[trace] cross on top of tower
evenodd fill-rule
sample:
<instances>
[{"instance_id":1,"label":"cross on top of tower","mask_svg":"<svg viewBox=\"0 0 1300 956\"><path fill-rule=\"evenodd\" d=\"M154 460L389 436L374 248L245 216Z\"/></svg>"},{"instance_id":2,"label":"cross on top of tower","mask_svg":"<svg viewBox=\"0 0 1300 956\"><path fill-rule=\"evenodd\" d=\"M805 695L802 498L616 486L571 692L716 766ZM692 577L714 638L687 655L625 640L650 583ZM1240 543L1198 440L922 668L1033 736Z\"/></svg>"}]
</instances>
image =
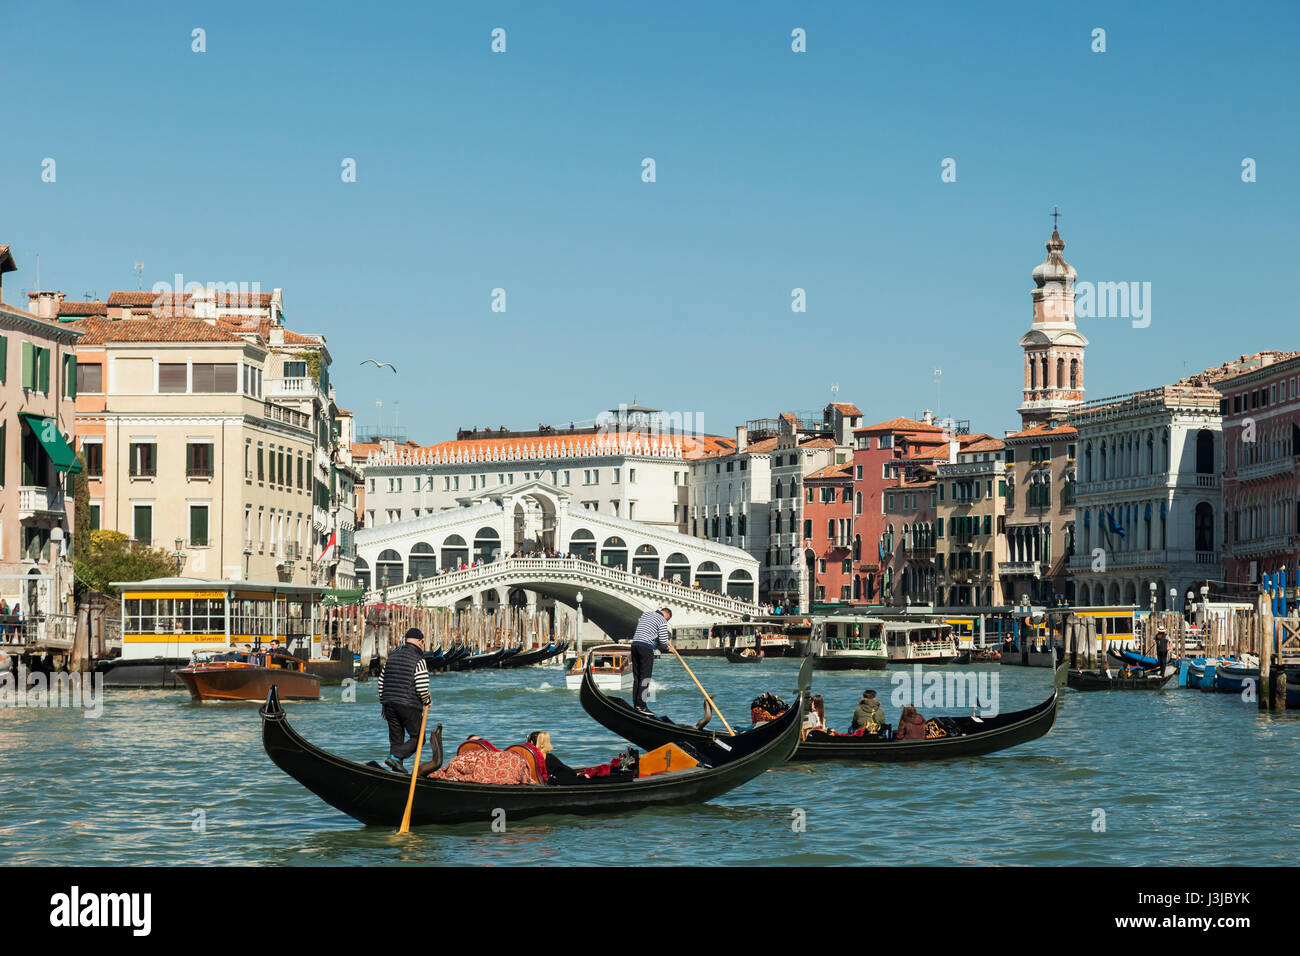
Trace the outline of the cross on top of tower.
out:
<instances>
[{"instance_id":1,"label":"cross on top of tower","mask_svg":"<svg viewBox=\"0 0 1300 956\"><path fill-rule=\"evenodd\" d=\"M1052 214L1054 221L1054 231L1056 231L1058 224L1059 215L1058 206L1054 204L1054 210Z\"/></svg>"}]
</instances>

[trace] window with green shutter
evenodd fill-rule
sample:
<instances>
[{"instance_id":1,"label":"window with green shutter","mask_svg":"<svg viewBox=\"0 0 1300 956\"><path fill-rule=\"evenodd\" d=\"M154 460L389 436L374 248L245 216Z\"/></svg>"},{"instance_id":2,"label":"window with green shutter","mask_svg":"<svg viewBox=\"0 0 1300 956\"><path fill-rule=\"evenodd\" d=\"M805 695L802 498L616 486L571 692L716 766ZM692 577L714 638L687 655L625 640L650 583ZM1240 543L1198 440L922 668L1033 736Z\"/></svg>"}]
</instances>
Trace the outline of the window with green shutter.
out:
<instances>
[{"instance_id":1,"label":"window with green shutter","mask_svg":"<svg viewBox=\"0 0 1300 956\"><path fill-rule=\"evenodd\" d=\"M146 545L152 545L152 505L135 505L133 512L133 536L136 541Z\"/></svg>"},{"instance_id":2,"label":"window with green shutter","mask_svg":"<svg viewBox=\"0 0 1300 956\"><path fill-rule=\"evenodd\" d=\"M0 335L0 384L4 384L7 380L7 337Z\"/></svg>"},{"instance_id":3,"label":"window with green shutter","mask_svg":"<svg viewBox=\"0 0 1300 956\"><path fill-rule=\"evenodd\" d=\"M0 423L0 487L4 487L6 480L6 472L7 454L5 453L7 448L7 423Z\"/></svg>"},{"instance_id":4,"label":"window with green shutter","mask_svg":"<svg viewBox=\"0 0 1300 956\"><path fill-rule=\"evenodd\" d=\"M37 363L36 358L36 350L30 342L24 341L22 345L22 362L21 387L25 389L31 389L35 388Z\"/></svg>"},{"instance_id":5,"label":"window with green shutter","mask_svg":"<svg viewBox=\"0 0 1300 956\"><path fill-rule=\"evenodd\" d=\"M207 505L191 505L190 514L189 545L196 547L206 547L208 543L208 525L209 509Z\"/></svg>"},{"instance_id":6,"label":"window with green shutter","mask_svg":"<svg viewBox=\"0 0 1300 956\"><path fill-rule=\"evenodd\" d=\"M71 354L63 356L64 396L75 400L77 392L77 360L75 355Z\"/></svg>"},{"instance_id":7,"label":"window with green shutter","mask_svg":"<svg viewBox=\"0 0 1300 956\"><path fill-rule=\"evenodd\" d=\"M50 366L50 349L41 348L36 350L39 357L39 390L44 394L49 394Z\"/></svg>"}]
</instances>

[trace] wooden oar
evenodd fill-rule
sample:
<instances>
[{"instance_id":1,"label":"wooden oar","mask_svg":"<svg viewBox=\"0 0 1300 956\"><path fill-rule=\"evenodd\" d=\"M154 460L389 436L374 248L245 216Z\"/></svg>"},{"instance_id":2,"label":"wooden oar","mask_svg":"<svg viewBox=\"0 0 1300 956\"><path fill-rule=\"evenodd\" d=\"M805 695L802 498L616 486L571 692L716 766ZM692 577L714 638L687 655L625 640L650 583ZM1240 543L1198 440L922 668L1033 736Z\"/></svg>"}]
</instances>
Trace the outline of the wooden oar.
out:
<instances>
[{"instance_id":1,"label":"wooden oar","mask_svg":"<svg viewBox=\"0 0 1300 956\"><path fill-rule=\"evenodd\" d=\"M417 743L417 749L414 756L414 766L407 800L398 834L404 834L409 832L413 803L417 780L423 741L428 712L430 705L426 705L422 715L419 736Z\"/></svg>"},{"instance_id":2,"label":"wooden oar","mask_svg":"<svg viewBox=\"0 0 1300 956\"><path fill-rule=\"evenodd\" d=\"M729 734L735 737L736 733L719 709L713 699L703 687L675 647L671 644L669 645L673 652L712 708L727 728Z\"/></svg>"}]
</instances>

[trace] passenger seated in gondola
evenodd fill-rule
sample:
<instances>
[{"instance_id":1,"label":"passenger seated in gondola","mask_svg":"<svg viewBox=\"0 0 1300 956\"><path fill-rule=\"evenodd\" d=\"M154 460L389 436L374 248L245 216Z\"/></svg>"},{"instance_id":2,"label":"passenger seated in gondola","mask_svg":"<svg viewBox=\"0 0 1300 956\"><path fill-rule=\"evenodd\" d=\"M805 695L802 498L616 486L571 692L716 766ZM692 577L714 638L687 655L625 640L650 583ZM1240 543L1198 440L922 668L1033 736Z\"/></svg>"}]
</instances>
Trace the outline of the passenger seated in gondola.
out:
<instances>
[{"instance_id":1,"label":"passenger seated in gondola","mask_svg":"<svg viewBox=\"0 0 1300 956\"><path fill-rule=\"evenodd\" d=\"M894 739L926 739L926 722L913 705L904 705L900 715L898 728L894 735Z\"/></svg>"},{"instance_id":2,"label":"passenger seated in gondola","mask_svg":"<svg viewBox=\"0 0 1300 956\"><path fill-rule=\"evenodd\" d=\"M802 733L805 738L810 731L826 731L824 699L821 695L815 695L811 700L809 709L803 718Z\"/></svg>"},{"instance_id":3,"label":"passenger seated in gondola","mask_svg":"<svg viewBox=\"0 0 1300 956\"><path fill-rule=\"evenodd\" d=\"M883 708L876 696L876 692L870 688L863 691L863 695L853 714L850 729L851 733L861 730L872 734L879 733L883 728L885 723Z\"/></svg>"}]
</instances>

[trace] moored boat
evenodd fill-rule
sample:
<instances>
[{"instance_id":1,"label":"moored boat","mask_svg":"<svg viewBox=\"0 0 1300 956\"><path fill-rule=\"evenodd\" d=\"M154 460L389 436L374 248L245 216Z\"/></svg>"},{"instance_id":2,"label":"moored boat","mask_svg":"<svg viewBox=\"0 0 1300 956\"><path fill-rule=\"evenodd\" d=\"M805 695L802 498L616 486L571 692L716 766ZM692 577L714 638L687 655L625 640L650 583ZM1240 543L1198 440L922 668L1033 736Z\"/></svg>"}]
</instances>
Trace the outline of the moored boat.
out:
<instances>
[{"instance_id":1,"label":"moored boat","mask_svg":"<svg viewBox=\"0 0 1300 956\"><path fill-rule=\"evenodd\" d=\"M410 819L412 826L477 822L487 824L503 814L508 821L546 814L586 814L630 812L651 807L702 803L734 789L786 761L798 743L802 699L797 707L753 732L726 742L685 740L668 742L676 749L667 751L688 756L684 769L649 773L655 754L642 755L637 776L612 782L598 780L579 784L485 784L425 778L416 781ZM330 805L367 825L397 826L402 819L411 786L411 776L341 758L309 743L291 727L274 686L261 709L263 747L274 764Z\"/></svg>"},{"instance_id":2,"label":"moored boat","mask_svg":"<svg viewBox=\"0 0 1300 956\"><path fill-rule=\"evenodd\" d=\"M840 735L813 730L798 746L790 761L840 760L870 762L925 761L977 756L1002 750L1042 737L1053 728L1060 700L1060 689L1066 680L1064 664L1056 672L1051 694L1042 702L1026 709L990 716L962 716L934 719L935 732L943 735L914 740L900 740L868 735ZM695 741L718 740L730 743L746 737L765 725L730 736L721 730L705 730L702 726L690 727L636 711L626 700L604 694L592 683L583 683L579 699L585 711L606 728L641 747L652 748L674 738ZM798 683L807 690L811 658L800 669Z\"/></svg>"},{"instance_id":3,"label":"moored boat","mask_svg":"<svg viewBox=\"0 0 1300 956\"><path fill-rule=\"evenodd\" d=\"M746 648L739 650L727 650L724 655L729 663L760 663L764 658L764 652L760 651L756 651L752 648Z\"/></svg>"},{"instance_id":4,"label":"moored boat","mask_svg":"<svg viewBox=\"0 0 1300 956\"><path fill-rule=\"evenodd\" d=\"M1177 668L1172 665L1167 665L1163 674L1148 676L1127 676L1121 675L1109 676L1100 672L1075 670L1068 673L1068 686L1078 691L1143 690L1159 690L1173 685L1177 677Z\"/></svg>"},{"instance_id":5,"label":"moored boat","mask_svg":"<svg viewBox=\"0 0 1300 956\"><path fill-rule=\"evenodd\" d=\"M1260 667L1239 663L1228 663L1224 662L1218 664L1214 670L1214 687L1217 691L1227 693L1241 693L1248 685L1256 688L1258 693L1260 675Z\"/></svg>"}]
</instances>

